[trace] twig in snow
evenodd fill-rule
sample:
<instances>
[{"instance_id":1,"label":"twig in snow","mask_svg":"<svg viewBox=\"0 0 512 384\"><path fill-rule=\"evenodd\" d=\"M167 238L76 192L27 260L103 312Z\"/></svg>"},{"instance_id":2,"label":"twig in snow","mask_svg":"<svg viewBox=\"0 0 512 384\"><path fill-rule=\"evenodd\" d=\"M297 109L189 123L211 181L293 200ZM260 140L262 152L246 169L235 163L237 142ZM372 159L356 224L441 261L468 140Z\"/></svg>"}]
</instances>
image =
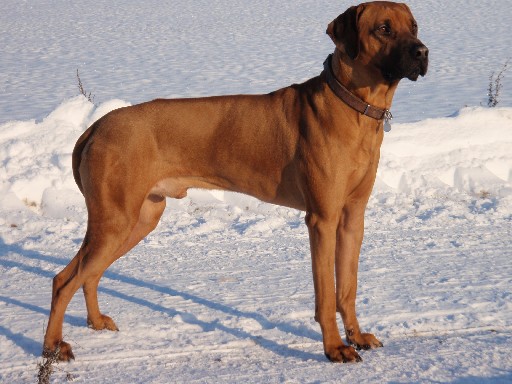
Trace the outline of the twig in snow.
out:
<instances>
[{"instance_id":1,"label":"twig in snow","mask_svg":"<svg viewBox=\"0 0 512 384\"><path fill-rule=\"evenodd\" d=\"M82 82L80 78L78 69L77 68L76 76L77 76L79 92L85 97L86 97L89 102L94 103L94 95L92 95L90 91L88 95L87 93L84 89Z\"/></svg>"},{"instance_id":2,"label":"twig in snow","mask_svg":"<svg viewBox=\"0 0 512 384\"><path fill-rule=\"evenodd\" d=\"M508 68L510 62L509 58L498 73L496 77L494 70L491 74L489 78L488 95L488 107L495 107L499 102L499 98L502 87L502 81L505 72Z\"/></svg>"}]
</instances>

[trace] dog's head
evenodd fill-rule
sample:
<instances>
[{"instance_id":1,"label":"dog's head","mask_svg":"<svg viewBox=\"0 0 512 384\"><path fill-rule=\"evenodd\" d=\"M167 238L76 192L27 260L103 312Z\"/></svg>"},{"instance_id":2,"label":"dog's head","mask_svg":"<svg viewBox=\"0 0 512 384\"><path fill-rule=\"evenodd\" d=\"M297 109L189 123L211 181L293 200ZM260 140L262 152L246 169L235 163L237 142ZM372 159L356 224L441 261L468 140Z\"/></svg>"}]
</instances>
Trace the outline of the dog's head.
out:
<instances>
[{"instance_id":1,"label":"dog's head","mask_svg":"<svg viewBox=\"0 0 512 384\"><path fill-rule=\"evenodd\" d=\"M329 24L326 32L331 37L337 48L348 60L357 61L370 70L377 70L385 81L392 82L405 78L416 81L418 77L426 75L428 64L428 48L417 38L418 26L408 6L404 4L382 1L376 1L352 7L339 16Z\"/></svg>"}]
</instances>

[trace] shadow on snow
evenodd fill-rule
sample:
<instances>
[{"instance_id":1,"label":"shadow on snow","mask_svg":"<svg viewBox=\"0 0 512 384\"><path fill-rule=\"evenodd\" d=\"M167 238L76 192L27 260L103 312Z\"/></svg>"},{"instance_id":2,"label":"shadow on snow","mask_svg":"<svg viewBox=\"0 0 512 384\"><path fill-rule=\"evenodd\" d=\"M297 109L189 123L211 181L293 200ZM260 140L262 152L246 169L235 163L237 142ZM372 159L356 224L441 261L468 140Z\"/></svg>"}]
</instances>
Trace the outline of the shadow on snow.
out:
<instances>
[{"instance_id":1,"label":"shadow on snow","mask_svg":"<svg viewBox=\"0 0 512 384\"><path fill-rule=\"evenodd\" d=\"M180 315L187 323L199 326L205 331L219 330L241 339L251 339L257 344L272 352L285 357L293 357L305 360L325 361L325 357L321 354L314 354L294 349L258 335L254 335L246 331L229 327L222 324L217 320L211 321L202 321L192 314L183 312L154 303L141 297L130 296L110 288L99 287L98 291L117 298L172 316ZM283 322L274 322L255 312L244 311L188 293L114 272L106 271L104 277L137 287L149 289L159 293L182 298L211 309L222 312L228 315L253 319L259 323L263 329L277 329L286 333L290 333L303 337L307 337L321 343L322 338L319 333L305 327L299 327ZM0 250L5 256L10 252L18 254L30 259L53 263L62 266L68 265L69 260L52 256L47 256L35 251L24 249L16 244L5 244L0 238ZM36 341L19 334L13 333L9 329L0 326L0 333L16 344L28 354L39 356L42 347L41 342ZM7 260L0 256L0 265L6 268L17 268L25 272L53 279L54 273L35 266L31 266L17 261ZM0 296L0 301L48 316L49 310L35 305L22 302L14 298L4 296ZM80 326L86 323L85 318L66 315L64 322L74 326ZM48 305L52 298L48 297Z\"/></svg>"}]
</instances>

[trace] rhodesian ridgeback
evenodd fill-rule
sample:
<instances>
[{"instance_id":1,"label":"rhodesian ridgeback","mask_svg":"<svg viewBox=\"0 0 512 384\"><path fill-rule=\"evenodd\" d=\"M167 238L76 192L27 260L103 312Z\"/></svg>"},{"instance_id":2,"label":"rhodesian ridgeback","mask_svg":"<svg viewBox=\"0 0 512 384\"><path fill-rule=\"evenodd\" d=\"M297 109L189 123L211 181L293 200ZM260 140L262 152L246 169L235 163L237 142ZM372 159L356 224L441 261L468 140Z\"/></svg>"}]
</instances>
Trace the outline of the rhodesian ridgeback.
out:
<instances>
[{"instance_id":1,"label":"rhodesian ridgeback","mask_svg":"<svg viewBox=\"0 0 512 384\"><path fill-rule=\"evenodd\" d=\"M381 1L352 6L328 25L327 33L335 44L335 50L324 63L324 70L317 76L301 84L295 84L264 95L241 95L153 101L112 111L93 124L77 141L72 158L74 177L85 198L88 214L87 232L78 253L54 279L51 310L43 348L43 355L56 354L62 360L74 359L70 345L62 339L63 318L67 305L79 287L83 287L89 326L96 330L118 330L113 320L100 312L97 297L98 283L105 270L117 259L125 254L156 227L166 205L166 198L184 198L189 188L228 190L251 195L263 201L306 211L305 221L309 232L315 295L315 320L320 324L325 355L333 362L352 362L362 360L355 349L381 348L382 344L374 335L360 331L355 308L358 262L364 227L364 213L375 180L384 128L391 116L389 112L396 87L403 77L414 81L427 73L428 50L418 38L415 19L406 5ZM336 312L340 312L344 325L347 345L342 340L336 320Z\"/></svg>"}]
</instances>

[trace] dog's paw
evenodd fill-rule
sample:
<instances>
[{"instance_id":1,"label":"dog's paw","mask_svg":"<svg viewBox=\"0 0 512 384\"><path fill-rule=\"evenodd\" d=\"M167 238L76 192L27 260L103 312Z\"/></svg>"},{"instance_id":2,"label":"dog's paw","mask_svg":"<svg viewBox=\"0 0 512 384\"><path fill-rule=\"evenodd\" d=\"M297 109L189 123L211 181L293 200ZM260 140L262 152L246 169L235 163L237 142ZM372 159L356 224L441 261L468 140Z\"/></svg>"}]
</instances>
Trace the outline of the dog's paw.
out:
<instances>
[{"instance_id":1,"label":"dog's paw","mask_svg":"<svg viewBox=\"0 0 512 384\"><path fill-rule=\"evenodd\" d=\"M325 352L326 357L332 362L341 363L348 363L361 362L362 359L352 346L339 345L339 346L327 349Z\"/></svg>"},{"instance_id":2,"label":"dog's paw","mask_svg":"<svg viewBox=\"0 0 512 384\"><path fill-rule=\"evenodd\" d=\"M87 325L91 328L95 330L101 330L105 329L113 331L119 331L119 330L114 321L108 316L101 314L100 317L93 319L88 317L87 321Z\"/></svg>"},{"instance_id":3,"label":"dog's paw","mask_svg":"<svg viewBox=\"0 0 512 384\"><path fill-rule=\"evenodd\" d=\"M353 346L358 350L368 350L383 347L383 345L373 334L367 333L362 333L350 335L347 331L347 340L349 344Z\"/></svg>"},{"instance_id":4,"label":"dog's paw","mask_svg":"<svg viewBox=\"0 0 512 384\"><path fill-rule=\"evenodd\" d=\"M60 341L52 348L47 347L46 345L44 346L42 356L47 359L50 363L58 361L66 361L68 362L75 359L74 355L71 348L70 344L63 341Z\"/></svg>"}]
</instances>

